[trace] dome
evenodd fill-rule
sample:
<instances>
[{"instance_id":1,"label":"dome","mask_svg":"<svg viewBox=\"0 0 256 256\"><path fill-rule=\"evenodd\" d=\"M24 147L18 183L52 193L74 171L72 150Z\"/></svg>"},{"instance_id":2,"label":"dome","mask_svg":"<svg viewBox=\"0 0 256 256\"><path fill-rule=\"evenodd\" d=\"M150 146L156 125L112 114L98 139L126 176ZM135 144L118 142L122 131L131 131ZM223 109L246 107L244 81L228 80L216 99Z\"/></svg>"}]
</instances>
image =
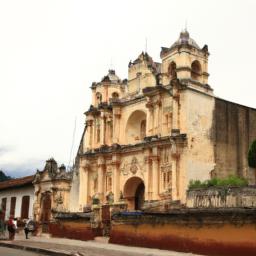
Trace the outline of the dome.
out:
<instances>
[{"instance_id":1,"label":"dome","mask_svg":"<svg viewBox=\"0 0 256 256\"><path fill-rule=\"evenodd\" d=\"M120 78L116 75L114 70L109 70L108 75L104 76L102 80L102 82L107 82L118 83L120 82Z\"/></svg>"},{"instance_id":2,"label":"dome","mask_svg":"<svg viewBox=\"0 0 256 256\"><path fill-rule=\"evenodd\" d=\"M170 47L172 48L179 45L190 45L198 49L200 49L200 48L197 43L196 43L194 39L190 38L190 36L187 30L185 30L181 32L180 35L179 39Z\"/></svg>"}]
</instances>

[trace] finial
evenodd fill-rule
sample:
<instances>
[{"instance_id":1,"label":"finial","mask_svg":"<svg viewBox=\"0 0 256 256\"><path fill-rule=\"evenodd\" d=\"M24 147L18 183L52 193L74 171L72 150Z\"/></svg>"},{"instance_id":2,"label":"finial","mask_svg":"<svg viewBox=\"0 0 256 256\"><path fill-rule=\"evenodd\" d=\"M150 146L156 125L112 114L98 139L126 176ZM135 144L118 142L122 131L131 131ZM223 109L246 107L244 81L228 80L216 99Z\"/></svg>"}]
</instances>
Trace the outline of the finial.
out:
<instances>
[{"instance_id":1,"label":"finial","mask_svg":"<svg viewBox=\"0 0 256 256\"><path fill-rule=\"evenodd\" d=\"M185 21L185 33L187 30L187 18Z\"/></svg>"},{"instance_id":2,"label":"finial","mask_svg":"<svg viewBox=\"0 0 256 256\"><path fill-rule=\"evenodd\" d=\"M147 37L145 37L145 53L147 53Z\"/></svg>"}]
</instances>

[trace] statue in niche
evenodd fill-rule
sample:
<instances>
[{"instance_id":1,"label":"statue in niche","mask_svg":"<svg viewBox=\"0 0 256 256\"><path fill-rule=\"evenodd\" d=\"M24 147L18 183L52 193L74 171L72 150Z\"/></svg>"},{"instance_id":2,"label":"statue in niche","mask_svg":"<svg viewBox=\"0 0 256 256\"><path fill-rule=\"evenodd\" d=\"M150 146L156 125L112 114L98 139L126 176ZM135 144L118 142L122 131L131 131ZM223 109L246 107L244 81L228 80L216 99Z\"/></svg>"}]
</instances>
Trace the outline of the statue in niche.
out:
<instances>
[{"instance_id":1,"label":"statue in niche","mask_svg":"<svg viewBox=\"0 0 256 256\"><path fill-rule=\"evenodd\" d=\"M107 196L106 197L107 203L109 204L113 204L114 200L114 196L113 192L109 192Z\"/></svg>"}]
</instances>

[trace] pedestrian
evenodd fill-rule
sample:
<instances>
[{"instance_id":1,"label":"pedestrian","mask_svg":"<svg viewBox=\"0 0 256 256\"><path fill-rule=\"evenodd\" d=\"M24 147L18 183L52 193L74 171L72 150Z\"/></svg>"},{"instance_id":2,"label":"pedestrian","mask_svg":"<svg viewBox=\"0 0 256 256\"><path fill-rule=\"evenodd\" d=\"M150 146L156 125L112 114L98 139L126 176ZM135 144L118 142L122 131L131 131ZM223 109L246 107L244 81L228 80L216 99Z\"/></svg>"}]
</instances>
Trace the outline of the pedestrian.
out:
<instances>
[{"instance_id":1,"label":"pedestrian","mask_svg":"<svg viewBox=\"0 0 256 256\"><path fill-rule=\"evenodd\" d=\"M16 231L18 227L17 226L17 218L14 218L13 220L15 231Z\"/></svg>"},{"instance_id":2,"label":"pedestrian","mask_svg":"<svg viewBox=\"0 0 256 256\"><path fill-rule=\"evenodd\" d=\"M14 240L15 236L16 227L15 224L13 217L14 216L10 216L8 221L7 226L9 234L9 240Z\"/></svg>"},{"instance_id":3,"label":"pedestrian","mask_svg":"<svg viewBox=\"0 0 256 256\"><path fill-rule=\"evenodd\" d=\"M29 232L33 232L35 229L35 224L32 219L30 219L30 218L26 220L24 230L25 235L26 239L30 239L28 237Z\"/></svg>"}]
</instances>

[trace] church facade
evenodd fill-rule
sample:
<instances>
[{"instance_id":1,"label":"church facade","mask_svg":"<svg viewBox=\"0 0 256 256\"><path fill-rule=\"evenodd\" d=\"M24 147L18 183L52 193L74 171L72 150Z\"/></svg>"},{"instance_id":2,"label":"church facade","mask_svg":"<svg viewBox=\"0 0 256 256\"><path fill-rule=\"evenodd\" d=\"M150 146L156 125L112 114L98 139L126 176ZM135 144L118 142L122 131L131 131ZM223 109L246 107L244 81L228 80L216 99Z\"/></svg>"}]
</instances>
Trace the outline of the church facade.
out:
<instances>
[{"instance_id":1,"label":"church facade","mask_svg":"<svg viewBox=\"0 0 256 256\"><path fill-rule=\"evenodd\" d=\"M73 184L71 192L71 211L83 211L84 207L92 205L95 200L101 204L110 203L118 204L124 202L131 211L141 209L144 203L165 200L178 201L182 203L186 203L186 191L190 180L206 180L214 176L223 177L232 174L247 178L254 184L255 179L247 164L247 151L252 140L256 138L256 110L216 98L213 93L213 89L208 85L208 60L209 54L207 44L202 48L190 37L188 31L183 31L176 42L169 47L162 47L161 54L161 63L154 62L148 53L142 52L136 60L130 62L128 66L128 79L121 80L112 69L100 82L92 83L92 103L86 114L86 123L76 160L76 173L73 178Z\"/></svg>"}]
</instances>

